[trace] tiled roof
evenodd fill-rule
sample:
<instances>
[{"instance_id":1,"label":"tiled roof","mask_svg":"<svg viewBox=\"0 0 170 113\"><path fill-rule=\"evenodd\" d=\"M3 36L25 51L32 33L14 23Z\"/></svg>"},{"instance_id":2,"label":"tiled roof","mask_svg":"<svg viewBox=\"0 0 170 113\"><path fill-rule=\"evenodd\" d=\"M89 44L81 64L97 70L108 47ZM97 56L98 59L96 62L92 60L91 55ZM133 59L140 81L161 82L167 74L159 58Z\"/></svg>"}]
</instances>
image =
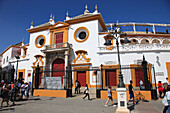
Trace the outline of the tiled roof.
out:
<instances>
[{"instance_id":1,"label":"tiled roof","mask_svg":"<svg viewBox=\"0 0 170 113\"><path fill-rule=\"evenodd\" d=\"M29 29L34 29L44 27L54 25L49 22L48 22L37 26L35 26L32 28Z\"/></svg>"},{"instance_id":2,"label":"tiled roof","mask_svg":"<svg viewBox=\"0 0 170 113\"><path fill-rule=\"evenodd\" d=\"M67 21L77 19L87 17L100 14L100 13L95 14L93 13L85 13L87 14L83 14L70 18L69 20L65 20Z\"/></svg>"}]
</instances>

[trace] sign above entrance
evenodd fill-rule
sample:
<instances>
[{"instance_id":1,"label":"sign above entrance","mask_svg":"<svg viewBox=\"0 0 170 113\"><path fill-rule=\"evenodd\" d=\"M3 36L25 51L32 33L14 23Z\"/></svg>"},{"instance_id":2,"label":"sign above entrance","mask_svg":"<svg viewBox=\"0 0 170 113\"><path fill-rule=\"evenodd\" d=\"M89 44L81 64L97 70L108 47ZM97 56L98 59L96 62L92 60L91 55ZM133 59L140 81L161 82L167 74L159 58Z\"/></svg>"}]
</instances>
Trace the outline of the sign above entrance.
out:
<instances>
[{"instance_id":1,"label":"sign above entrance","mask_svg":"<svg viewBox=\"0 0 170 113\"><path fill-rule=\"evenodd\" d=\"M116 65L117 63L117 61L105 61L104 64L107 65Z\"/></svg>"},{"instance_id":2,"label":"sign above entrance","mask_svg":"<svg viewBox=\"0 0 170 113\"><path fill-rule=\"evenodd\" d=\"M156 72L155 75L158 76L164 76L164 72Z\"/></svg>"}]
</instances>

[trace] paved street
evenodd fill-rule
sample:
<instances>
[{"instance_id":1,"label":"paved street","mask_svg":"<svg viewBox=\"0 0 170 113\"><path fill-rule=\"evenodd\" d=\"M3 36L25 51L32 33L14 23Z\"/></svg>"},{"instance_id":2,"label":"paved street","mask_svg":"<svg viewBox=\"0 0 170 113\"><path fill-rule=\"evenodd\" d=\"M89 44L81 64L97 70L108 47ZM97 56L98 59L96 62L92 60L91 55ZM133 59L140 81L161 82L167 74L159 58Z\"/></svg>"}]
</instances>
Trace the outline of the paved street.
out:
<instances>
[{"instance_id":1,"label":"paved street","mask_svg":"<svg viewBox=\"0 0 170 113\"><path fill-rule=\"evenodd\" d=\"M94 98L90 101L85 99L85 100L78 98L75 97L71 98L62 98L44 97L31 97L29 101L20 101L16 102L16 106L6 107L6 103L2 104L4 105L4 107L0 107L0 113L7 113L11 112L18 113L81 113L114 113L116 109L116 107L108 106L110 107L106 108L104 106L106 100L96 99ZM161 102L161 100L154 100L150 101L139 101L139 103L137 105L133 106L131 102L128 106L131 111L131 113L161 113L163 106ZM111 102L108 104L111 105ZM1 102L1 98L0 100ZM115 101L116 103L116 100Z\"/></svg>"}]
</instances>

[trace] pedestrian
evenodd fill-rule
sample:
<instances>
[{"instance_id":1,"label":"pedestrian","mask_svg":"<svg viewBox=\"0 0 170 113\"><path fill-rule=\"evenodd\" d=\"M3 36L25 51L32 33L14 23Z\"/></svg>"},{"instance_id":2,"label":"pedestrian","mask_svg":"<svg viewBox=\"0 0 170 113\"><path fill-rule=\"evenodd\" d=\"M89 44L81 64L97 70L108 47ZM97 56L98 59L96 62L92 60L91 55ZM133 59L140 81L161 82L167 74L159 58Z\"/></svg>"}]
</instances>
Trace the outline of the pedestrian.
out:
<instances>
[{"instance_id":1,"label":"pedestrian","mask_svg":"<svg viewBox=\"0 0 170 113\"><path fill-rule=\"evenodd\" d=\"M163 89L161 81L158 81L158 86L159 98L160 100L162 97Z\"/></svg>"},{"instance_id":2,"label":"pedestrian","mask_svg":"<svg viewBox=\"0 0 170 113\"><path fill-rule=\"evenodd\" d=\"M0 84L0 97L2 97L3 87L2 89L2 84Z\"/></svg>"},{"instance_id":3,"label":"pedestrian","mask_svg":"<svg viewBox=\"0 0 170 113\"><path fill-rule=\"evenodd\" d=\"M7 103L8 108L10 105L9 106L9 101L8 97L9 99L9 94L8 85L6 85L4 89L3 87L2 98L1 107L3 107L3 102L6 101Z\"/></svg>"},{"instance_id":4,"label":"pedestrian","mask_svg":"<svg viewBox=\"0 0 170 113\"><path fill-rule=\"evenodd\" d=\"M25 95L25 86L27 86L23 83L22 82L21 89L21 101L23 99L23 95Z\"/></svg>"},{"instance_id":5,"label":"pedestrian","mask_svg":"<svg viewBox=\"0 0 170 113\"><path fill-rule=\"evenodd\" d=\"M11 89L13 89L14 83L12 81L10 87L11 85Z\"/></svg>"},{"instance_id":6,"label":"pedestrian","mask_svg":"<svg viewBox=\"0 0 170 113\"><path fill-rule=\"evenodd\" d=\"M78 87L77 92L80 93L80 91L81 85L79 81L78 82Z\"/></svg>"},{"instance_id":7,"label":"pedestrian","mask_svg":"<svg viewBox=\"0 0 170 113\"><path fill-rule=\"evenodd\" d=\"M10 94L11 92L10 101L14 103L12 104L15 105L15 102L14 102L16 99L16 87L14 83L12 90L11 88L11 90Z\"/></svg>"},{"instance_id":8,"label":"pedestrian","mask_svg":"<svg viewBox=\"0 0 170 113\"><path fill-rule=\"evenodd\" d=\"M133 81L131 79L130 81L130 85L128 86L129 90L129 93L130 97L128 101L127 100L127 105L132 98L133 98L133 104L137 104L135 102L135 98L134 94L135 92L132 85Z\"/></svg>"},{"instance_id":9,"label":"pedestrian","mask_svg":"<svg viewBox=\"0 0 170 113\"><path fill-rule=\"evenodd\" d=\"M107 105L109 101L110 99L114 108L116 105L114 105L114 100L113 102L112 95L111 86L109 86L108 89L108 95L107 93L108 98L105 104L105 107L109 107Z\"/></svg>"},{"instance_id":10,"label":"pedestrian","mask_svg":"<svg viewBox=\"0 0 170 113\"><path fill-rule=\"evenodd\" d=\"M75 86L75 95L77 93L78 95L78 81L76 79Z\"/></svg>"},{"instance_id":11,"label":"pedestrian","mask_svg":"<svg viewBox=\"0 0 170 113\"><path fill-rule=\"evenodd\" d=\"M18 93L22 92L20 91L21 89L21 85L22 85L20 81L17 86L18 88Z\"/></svg>"},{"instance_id":12,"label":"pedestrian","mask_svg":"<svg viewBox=\"0 0 170 113\"><path fill-rule=\"evenodd\" d=\"M169 85L168 77L167 77L165 82Z\"/></svg>"},{"instance_id":13,"label":"pedestrian","mask_svg":"<svg viewBox=\"0 0 170 113\"><path fill-rule=\"evenodd\" d=\"M166 92L164 96L166 96L168 102L168 96L170 96L170 85L167 85L166 88ZM167 111L169 107L170 103L169 102L167 106L166 104L163 110L163 113L167 113ZM167 84L167 83L166 82L166 84ZM170 101L170 98L169 99ZM169 113L169 112L168 111L168 113Z\"/></svg>"},{"instance_id":14,"label":"pedestrian","mask_svg":"<svg viewBox=\"0 0 170 113\"><path fill-rule=\"evenodd\" d=\"M4 84L4 80L1 80L2 87Z\"/></svg>"},{"instance_id":15,"label":"pedestrian","mask_svg":"<svg viewBox=\"0 0 170 113\"><path fill-rule=\"evenodd\" d=\"M167 91L167 86L169 85L165 82L164 84L163 82L163 97L164 97Z\"/></svg>"},{"instance_id":16,"label":"pedestrian","mask_svg":"<svg viewBox=\"0 0 170 113\"><path fill-rule=\"evenodd\" d=\"M29 88L30 88L27 82L25 85L25 96L28 101L29 95Z\"/></svg>"},{"instance_id":17,"label":"pedestrian","mask_svg":"<svg viewBox=\"0 0 170 113\"><path fill-rule=\"evenodd\" d=\"M140 83L140 90L144 89L143 88L143 82L140 78L139 85Z\"/></svg>"},{"instance_id":18,"label":"pedestrian","mask_svg":"<svg viewBox=\"0 0 170 113\"><path fill-rule=\"evenodd\" d=\"M85 95L83 98L84 100L88 95L88 100L92 100L90 98L89 91L91 90L88 89L88 85L87 83L84 91Z\"/></svg>"}]
</instances>

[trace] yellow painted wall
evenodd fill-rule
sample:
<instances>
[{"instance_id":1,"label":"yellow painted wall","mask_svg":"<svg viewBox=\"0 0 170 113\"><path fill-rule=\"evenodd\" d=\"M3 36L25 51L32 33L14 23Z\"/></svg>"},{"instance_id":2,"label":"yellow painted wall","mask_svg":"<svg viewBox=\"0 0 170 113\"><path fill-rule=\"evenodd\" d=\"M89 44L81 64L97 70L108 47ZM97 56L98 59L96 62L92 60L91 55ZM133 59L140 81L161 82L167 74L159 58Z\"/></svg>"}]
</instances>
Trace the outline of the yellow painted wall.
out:
<instances>
[{"instance_id":1,"label":"yellow painted wall","mask_svg":"<svg viewBox=\"0 0 170 113\"><path fill-rule=\"evenodd\" d=\"M170 84L170 62L166 62L166 66L168 77L168 81Z\"/></svg>"},{"instance_id":2,"label":"yellow painted wall","mask_svg":"<svg viewBox=\"0 0 170 113\"><path fill-rule=\"evenodd\" d=\"M151 100L152 99L151 96L151 91L135 91L136 94L134 95L136 100L137 98L139 100L140 99L147 100ZM101 91L101 99L107 99L108 97L107 98L108 91L107 90L105 91ZM117 99L117 91L112 91L113 93L112 92L112 97L113 99ZM127 99L129 99L129 91L127 91Z\"/></svg>"},{"instance_id":3,"label":"yellow painted wall","mask_svg":"<svg viewBox=\"0 0 170 113\"><path fill-rule=\"evenodd\" d=\"M35 89L34 92L33 96L42 96L55 97L62 97L66 98L67 96L67 91L65 90L45 90L41 89L43 90L39 89Z\"/></svg>"}]
</instances>

